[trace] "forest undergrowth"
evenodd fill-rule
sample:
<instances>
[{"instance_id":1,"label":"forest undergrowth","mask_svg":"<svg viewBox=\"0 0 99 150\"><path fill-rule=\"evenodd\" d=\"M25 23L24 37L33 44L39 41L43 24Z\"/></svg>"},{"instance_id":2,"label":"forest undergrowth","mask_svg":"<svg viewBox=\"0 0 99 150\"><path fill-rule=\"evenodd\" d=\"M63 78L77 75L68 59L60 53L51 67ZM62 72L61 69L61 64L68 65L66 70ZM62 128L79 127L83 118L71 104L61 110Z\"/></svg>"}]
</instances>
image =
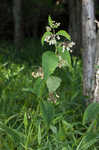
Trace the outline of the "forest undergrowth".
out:
<instances>
[{"instance_id":1,"label":"forest undergrowth","mask_svg":"<svg viewBox=\"0 0 99 150\"><path fill-rule=\"evenodd\" d=\"M32 77L32 72L36 70L41 64L41 56L43 52L42 47L39 40L27 39L24 44L24 47L20 51L16 51L13 45L6 41L1 41L0 46L0 150L88 150L99 150L99 118L98 120L99 112L98 114L99 105L95 103L90 105L86 110L86 100L87 98L82 95L82 61L73 56L72 57L72 63L68 66L64 68L59 69L57 68L54 74L61 77L62 81L59 88L57 90L58 98L56 102L54 97L52 102L47 99L48 95L48 91L46 87L43 97L44 99L43 101L39 99L36 93L42 94L42 90L36 88L42 84L35 85L36 79Z\"/></svg>"}]
</instances>

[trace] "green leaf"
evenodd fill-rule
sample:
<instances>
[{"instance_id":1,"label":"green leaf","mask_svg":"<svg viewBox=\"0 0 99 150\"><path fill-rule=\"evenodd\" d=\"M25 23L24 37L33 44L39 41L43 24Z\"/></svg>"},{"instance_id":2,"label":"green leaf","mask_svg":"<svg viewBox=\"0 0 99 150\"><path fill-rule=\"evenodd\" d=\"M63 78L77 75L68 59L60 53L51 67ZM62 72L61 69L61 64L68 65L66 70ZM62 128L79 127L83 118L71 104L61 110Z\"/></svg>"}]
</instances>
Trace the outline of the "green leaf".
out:
<instances>
[{"instance_id":1,"label":"green leaf","mask_svg":"<svg viewBox=\"0 0 99 150\"><path fill-rule=\"evenodd\" d=\"M42 57L42 66L44 74L44 78L47 79L48 79L48 78L55 70L58 65L58 57L53 53L55 52L52 52L48 51L44 53Z\"/></svg>"},{"instance_id":2,"label":"green leaf","mask_svg":"<svg viewBox=\"0 0 99 150\"><path fill-rule=\"evenodd\" d=\"M67 148L65 147L63 147L62 150L67 150Z\"/></svg>"},{"instance_id":3,"label":"green leaf","mask_svg":"<svg viewBox=\"0 0 99 150\"><path fill-rule=\"evenodd\" d=\"M58 52L59 54L66 63L65 66L72 67L71 59L70 52L66 50L65 50L63 54L62 49L62 47L58 47Z\"/></svg>"},{"instance_id":4,"label":"green leaf","mask_svg":"<svg viewBox=\"0 0 99 150\"><path fill-rule=\"evenodd\" d=\"M47 88L48 86L49 93L51 93L55 92L60 85L61 81L61 79L55 76L50 76L47 81Z\"/></svg>"},{"instance_id":5,"label":"green leaf","mask_svg":"<svg viewBox=\"0 0 99 150\"><path fill-rule=\"evenodd\" d=\"M75 150L87 150L94 144L98 141L99 141L99 134L97 133L87 133L82 139L78 146L77 145L77 149Z\"/></svg>"},{"instance_id":6,"label":"green leaf","mask_svg":"<svg viewBox=\"0 0 99 150\"><path fill-rule=\"evenodd\" d=\"M59 141L62 140L60 141L64 141L66 137L64 128L60 123L59 125L58 136Z\"/></svg>"},{"instance_id":7,"label":"green leaf","mask_svg":"<svg viewBox=\"0 0 99 150\"><path fill-rule=\"evenodd\" d=\"M45 81L40 78L38 78L34 84L33 91L33 93L37 95L37 97L42 97L43 93L44 93L45 85Z\"/></svg>"},{"instance_id":8,"label":"green leaf","mask_svg":"<svg viewBox=\"0 0 99 150\"><path fill-rule=\"evenodd\" d=\"M53 25L53 21L50 15L48 18L48 23L51 28L52 28Z\"/></svg>"},{"instance_id":9,"label":"green leaf","mask_svg":"<svg viewBox=\"0 0 99 150\"><path fill-rule=\"evenodd\" d=\"M38 143L40 146L41 142L41 129L40 124L39 122L38 129Z\"/></svg>"},{"instance_id":10,"label":"green leaf","mask_svg":"<svg viewBox=\"0 0 99 150\"><path fill-rule=\"evenodd\" d=\"M26 92L30 92L33 93L33 88L23 88L22 91Z\"/></svg>"},{"instance_id":11,"label":"green leaf","mask_svg":"<svg viewBox=\"0 0 99 150\"><path fill-rule=\"evenodd\" d=\"M57 134L57 128L55 126L51 125L50 124L50 128L54 134Z\"/></svg>"},{"instance_id":12,"label":"green leaf","mask_svg":"<svg viewBox=\"0 0 99 150\"><path fill-rule=\"evenodd\" d=\"M91 132L96 126L97 122L96 120L97 119L93 120L91 124L89 126L87 130L87 132Z\"/></svg>"},{"instance_id":13,"label":"green leaf","mask_svg":"<svg viewBox=\"0 0 99 150\"><path fill-rule=\"evenodd\" d=\"M70 41L71 39L70 35L64 30L61 30L57 32L56 35L60 35L64 37Z\"/></svg>"},{"instance_id":14,"label":"green leaf","mask_svg":"<svg viewBox=\"0 0 99 150\"><path fill-rule=\"evenodd\" d=\"M50 32L45 32L42 37L41 39L42 47L44 44L45 39L48 35L49 36L53 34Z\"/></svg>"},{"instance_id":15,"label":"green leaf","mask_svg":"<svg viewBox=\"0 0 99 150\"><path fill-rule=\"evenodd\" d=\"M48 127L50 126L50 124L54 118L54 116L55 112L54 107L50 102L40 101L40 106L43 119Z\"/></svg>"},{"instance_id":16,"label":"green leaf","mask_svg":"<svg viewBox=\"0 0 99 150\"><path fill-rule=\"evenodd\" d=\"M62 150L73 150L71 146L68 144L67 146L62 148Z\"/></svg>"},{"instance_id":17,"label":"green leaf","mask_svg":"<svg viewBox=\"0 0 99 150\"><path fill-rule=\"evenodd\" d=\"M72 129L73 127L73 125L64 120L62 120L63 125L65 125L65 128L69 128Z\"/></svg>"},{"instance_id":18,"label":"green leaf","mask_svg":"<svg viewBox=\"0 0 99 150\"><path fill-rule=\"evenodd\" d=\"M20 132L16 129L14 129L10 127L9 127L0 121L0 131L1 131L7 134L7 135L11 135L9 136L13 137L14 140L20 142L18 141L24 142L22 141L26 140L26 136L21 132Z\"/></svg>"},{"instance_id":19,"label":"green leaf","mask_svg":"<svg viewBox=\"0 0 99 150\"><path fill-rule=\"evenodd\" d=\"M99 65L98 65L94 68L99 69Z\"/></svg>"},{"instance_id":20,"label":"green leaf","mask_svg":"<svg viewBox=\"0 0 99 150\"><path fill-rule=\"evenodd\" d=\"M64 58L62 59L66 59L66 66L72 67L70 66L72 66L71 63L71 57L69 51L65 50L65 51L62 57Z\"/></svg>"},{"instance_id":21,"label":"green leaf","mask_svg":"<svg viewBox=\"0 0 99 150\"><path fill-rule=\"evenodd\" d=\"M97 117L98 114L99 116L99 103L93 102L95 103L91 103L87 108L84 113L83 120L83 125L92 121L96 119Z\"/></svg>"},{"instance_id":22,"label":"green leaf","mask_svg":"<svg viewBox=\"0 0 99 150\"><path fill-rule=\"evenodd\" d=\"M26 130L28 126L28 121L26 112L25 111L24 118L24 124Z\"/></svg>"}]
</instances>

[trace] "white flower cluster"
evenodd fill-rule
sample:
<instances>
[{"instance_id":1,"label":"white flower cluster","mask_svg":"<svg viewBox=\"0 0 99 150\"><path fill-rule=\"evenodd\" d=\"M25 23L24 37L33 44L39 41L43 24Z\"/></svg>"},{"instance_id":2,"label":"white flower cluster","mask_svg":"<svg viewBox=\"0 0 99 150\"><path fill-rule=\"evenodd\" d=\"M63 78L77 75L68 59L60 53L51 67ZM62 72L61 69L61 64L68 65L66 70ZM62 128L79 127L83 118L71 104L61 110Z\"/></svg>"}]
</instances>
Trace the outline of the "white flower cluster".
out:
<instances>
[{"instance_id":1,"label":"white flower cluster","mask_svg":"<svg viewBox=\"0 0 99 150\"><path fill-rule=\"evenodd\" d=\"M62 58L59 54L58 59L59 57L59 62L58 67L61 68L66 65L66 61L63 59Z\"/></svg>"},{"instance_id":2,"label":"white flower cluster","mask_svg":"<svg viewBox=\"0 0 99 150\"><path fill-rule=\"evenodd\" d=\"M48 45L55 45L57 42L57 40L60 40L60 36L59 35L51 34L53 35L46 36L45 40L44 41L48 43L50 44Z\"/></svg>"},{"instance_id":3,"label":"white flower cluster","mask_svg":"<svg viewBox=\"0 0 99 150\"><path fill-rule=\"evenodd\" d=\"M59 21L58 23L54 21L52 21L51 27L54 28L58 28L60 25Z\"/></svg>"},{"instance_id":4,"label":"white flower cluster","mask_svg":"<svg viewBox=\"0 0 99 150\"><path fill-rule=\"evenodd\" d=\"M42 80L44 78L44 74L41 67L38 67L40 68L36 71L38 72L32 72L32 76L35 78L41 77Z\"/></svg>"},{"instance_id":5,"label":"white flower cluster","mask_svg":"<svg viewBox=\"0 0 99 150\"><path fill-rule=\"evenodd\" d=\"M51 101L55 103L56 105L57 100L59 97L59 95L53 93L49 93L48 101Z\"/></svg>"},{"instance_id":6,"label":"white flower cluster","mask_svg":"<svg viewBox=\"0 0 99 150\"><path fill-rule=\"evenodd\" d=\"M58 28L60 25L59 21L58 23L54 21L53 22L53 26L56 26Z\"/></svg>"},{"instance_id":7,"label":"white flower cluster","mask_svg":"<svg viewBox=\"0 0 99 150\"><path fill-rule=\"evenodd\" d=\"M72 52L71 48L76 44L73 42L68 43L64 42L62 44L62 52L64 53L65 50Z\"/></svg>"}]
</instances>

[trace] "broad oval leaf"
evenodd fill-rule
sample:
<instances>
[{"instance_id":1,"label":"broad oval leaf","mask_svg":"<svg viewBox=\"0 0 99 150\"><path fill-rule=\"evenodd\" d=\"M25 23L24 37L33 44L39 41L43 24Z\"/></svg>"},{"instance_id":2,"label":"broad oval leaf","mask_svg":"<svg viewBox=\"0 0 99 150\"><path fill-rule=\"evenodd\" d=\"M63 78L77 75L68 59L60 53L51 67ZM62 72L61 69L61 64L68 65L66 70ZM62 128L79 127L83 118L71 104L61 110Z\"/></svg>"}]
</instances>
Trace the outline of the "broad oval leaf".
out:
<instances>
[{"instance_id":1,"label":"broad oval leaf","mask_svg":"<svg viewBox=\"0 0 99 150\"><path fill-rule=\"evenodd\" d=\"M84 113L83 120L83 125L96 119L97 115L99 115L99 103L93 102L95 103L91 103L87 108Z\"/></svg>"},{"instance_id":2,"label":"broad oval leaf","mask_svg":"<svg viewBox=\"0 0 99 150\"><path fill-rule=\"evenodd\" d=\"M42 47L44 44L45 39L48 35L49 36L53 34L50 32L45 32L42 37L41 39Z\"/></svg>"},{"instance_id":3,"label":"broad oval leaf","mask_svg":"<svg viewBox=\"0 0 99 150\"><path fill-rule=\"evenodd\" d=\"M40 78L39 78L35 81L33 89L33 93L37 95L37 97L40 97L38 98L42 97L43 94L45 90L45 81Z\"/></svg>"},{"instance_id":4,"label":"broad oval leaf","mask_svg":"<svg viewBox=\"0 0 99 150\"><path fill-rule=\"evenodd\" d=\"M55 52L52 52L48 51L44 53L42 57L42 66L44 74L44 78L45 80L48 79L48 78L54 71L58 65L58 57L53 53Z\"/></svg>"},{"instance_id":5,"label":"broad oval leaf","mask_svg":"<svg viewBox=\"0 0 99 150\"><path fill-rule=\"evenodd\" d=\"M51 93L55 92L60 85L61 81L61 79L55 76L50 76L47 81L47 88L48 86L49 93Z\"/></svg>"},{"instance_id":6,"label":"broad oval leaf","mask_svg":"<svg viewBox=\"0 0 99 150\"><path fill-rule=\"evenodd\" d=\"M60 35L65 37L66 39L71 40L71 38L69 34L64 30L61 30L57 32L56 35Z\"/></svg>"}]
</instances>

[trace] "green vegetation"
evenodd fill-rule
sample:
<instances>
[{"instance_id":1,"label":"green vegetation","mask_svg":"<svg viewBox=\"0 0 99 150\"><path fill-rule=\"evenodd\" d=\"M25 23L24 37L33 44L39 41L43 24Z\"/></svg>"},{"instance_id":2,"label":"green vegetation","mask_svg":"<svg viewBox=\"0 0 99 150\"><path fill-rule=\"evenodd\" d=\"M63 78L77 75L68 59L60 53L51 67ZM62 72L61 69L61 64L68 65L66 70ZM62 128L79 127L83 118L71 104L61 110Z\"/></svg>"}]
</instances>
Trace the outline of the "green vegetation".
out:
<instances>
[{"instance_id":1,"label":"green vegetation","mask_svg":"<svg viewBox=\"0 0 99 150\"><path fill-rule=\"evenodd\" d=\"M29 39L24 42L24 48L17 52L12 44L2 41L0 47L1 54L0 55L0 149L3 150L99 150L99 143L98 145L99 138L99 133L98 135L99 128L98 124L99 122L98 115L99 105L95 103L90 104L86 110L85 101L88 99L82 95L82 64L81 60L77 60L77 58L72 56L72 62L69 52L65 51L66 57L60 51L60 47L58 47L58 55L59 53L64 60L66 58L68 63L64 65L63 60L58 69L56 53L49 51L43 53L43 48L38 40ZM58 32L57 31L57 35L66 36L69 41L70 39L68 33L62 30ZM41 56L42 52L42 65L45 77L40 75L42 75L42 71L39 67L41 64ZM41 74L39 75L43 78L38 77L37 79L32 77L37 75L38 68ZM44 43L44 38L45 34L42 39L42 43ZM52 23L51 17L50 19L51 23Z\"/></svg>"}]
</instances>

